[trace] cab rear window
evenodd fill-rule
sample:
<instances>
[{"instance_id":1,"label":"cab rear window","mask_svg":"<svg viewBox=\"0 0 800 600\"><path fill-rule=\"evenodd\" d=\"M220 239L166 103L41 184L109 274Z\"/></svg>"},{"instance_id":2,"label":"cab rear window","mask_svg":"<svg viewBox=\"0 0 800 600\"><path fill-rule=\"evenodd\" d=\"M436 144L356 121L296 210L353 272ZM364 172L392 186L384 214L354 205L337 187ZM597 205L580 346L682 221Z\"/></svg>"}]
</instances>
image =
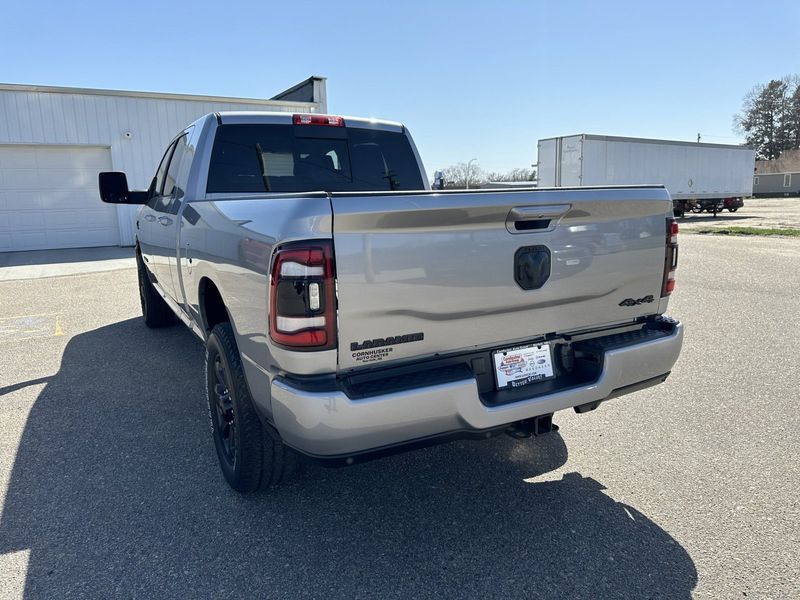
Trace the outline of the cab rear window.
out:
<instances>
[{"instance_id":1,"label":"cab rear window","mask_svg":"<svg viewBox=\"0 0 800 600\"><path fill-rule=\"evenodd\" d=\"M207 184L207 193L244 193L326 191L332 192L414 190L423 189L423 183L415 155L406 136L401 133L372 129L319 126L224 124L218 127L214 142Z\"/></svg>"}]
</instances>

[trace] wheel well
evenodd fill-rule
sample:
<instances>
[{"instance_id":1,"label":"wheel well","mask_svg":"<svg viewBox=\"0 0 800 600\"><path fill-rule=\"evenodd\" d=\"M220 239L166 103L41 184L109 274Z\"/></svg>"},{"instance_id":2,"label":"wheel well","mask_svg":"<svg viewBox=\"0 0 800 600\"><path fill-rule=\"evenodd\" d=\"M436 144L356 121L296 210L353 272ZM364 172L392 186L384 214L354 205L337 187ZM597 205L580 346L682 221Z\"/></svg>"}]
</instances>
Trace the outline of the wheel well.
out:
<instances>
[{"instance_id":1,"label":"wheel well","mask_svg":"<svg viewBox=\"0 0 800 600\"><path fill-rule=\"evenodd\" d=\"M210 279L204 278L200 282L199 294L200 308L204 326L209 333L217 324L231 321L221 295L215 284Z\"/></svg>"}]
</instances>

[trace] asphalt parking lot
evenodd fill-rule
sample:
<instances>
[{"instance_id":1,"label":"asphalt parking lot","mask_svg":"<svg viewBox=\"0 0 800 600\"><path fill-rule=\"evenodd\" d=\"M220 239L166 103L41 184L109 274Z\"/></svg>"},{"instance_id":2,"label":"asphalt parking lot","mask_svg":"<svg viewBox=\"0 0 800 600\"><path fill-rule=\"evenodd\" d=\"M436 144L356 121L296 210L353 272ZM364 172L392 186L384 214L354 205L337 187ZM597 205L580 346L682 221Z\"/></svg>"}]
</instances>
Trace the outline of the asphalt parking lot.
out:
<instances>
[{"instance_id":1,"label":"asphalt parking lot","mask_svg":"<svg viewBox=\"0 0 800 600\"><path fill-rule=\"evenodd\" d=\"M229 490L218 471L202 394L202 345L182 326L151 332L140 321L134 269L0 282L0 597L337 597L350 598L469 597L790 598L800 594L800 468L796 457L800 442L800 326L798 322L800 239L683 235L677 290L669 312L686 323L685 351L666 384L613 401L588 414L557 413L560 431L535 440L516 441L504 436L483 442L458 442L334 471L310 465L300 485L244 498Z\"/></svg>"}]
</instances>

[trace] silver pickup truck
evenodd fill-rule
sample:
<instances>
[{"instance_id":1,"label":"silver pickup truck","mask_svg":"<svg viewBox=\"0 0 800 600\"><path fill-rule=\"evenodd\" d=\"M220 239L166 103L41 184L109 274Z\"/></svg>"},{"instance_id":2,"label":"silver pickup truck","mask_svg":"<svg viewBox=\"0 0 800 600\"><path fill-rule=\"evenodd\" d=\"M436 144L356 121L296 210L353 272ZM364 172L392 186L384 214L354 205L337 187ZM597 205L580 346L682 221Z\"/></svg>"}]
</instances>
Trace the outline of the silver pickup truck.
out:
<instances>
[{"instance_id":1,"label":"silver pickup truck","mask_svg":"<svg viewBox=\"0 0 800 600\"><path fill-rule=\"evenodd\" d=\"M104 202L138 204L136 256L142 309L146 326L161 327L180 319L205 342L207 394L214 442L224 476L234 489L245 492L284 481L301 454L340 465L456 437L485 437L505 431L522 438L551 431L553 412L573 407L579 414L595 409L601 402L666 380L683 344L681 324L663 315L675 283L677 229L668 192L660 186L430 192L419 156L407 129L400 123L328 115L230 112L206 115L180 132L170 144L147 191L130 191L123 172L100 173L100 195Z\"/></svg>"}]
</instances>

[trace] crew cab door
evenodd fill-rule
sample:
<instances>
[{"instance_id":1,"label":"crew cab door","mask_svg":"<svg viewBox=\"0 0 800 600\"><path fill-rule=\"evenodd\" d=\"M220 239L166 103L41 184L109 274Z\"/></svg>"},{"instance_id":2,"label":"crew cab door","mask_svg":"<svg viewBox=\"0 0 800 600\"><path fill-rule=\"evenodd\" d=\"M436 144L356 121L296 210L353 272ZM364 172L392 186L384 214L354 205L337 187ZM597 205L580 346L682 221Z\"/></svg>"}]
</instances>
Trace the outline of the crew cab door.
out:
<instances>
[{"instance_id":1,"label":"crew cab door","mask_svg":"<svg viewBox=\"0 0 800 600\"><path fill-rule=\"evenodd\" d=\"M143 206L137 220L137 240L145 265L151 276L157 280L157 284L166 292L166 286L160 281L157 269L157 261L160 241L159 237L163 234L157 219L159 215L158 209L163 195L164 182L169 162L175 147L175 141L169 145L160 162L149 188L149 198L147 204Z\"/></svg>"},{"instance_id":2,"label":"crew cab door","mask_svg":"<svg viewBox=\"0 0 800 600\"><path fill-rule=\"evenodd\" d=\"M187 166L191 159L187 160L188 135L184 132L173 144L173 151L170 157L162 188L152 199L149 204L155 219L150 221L153 234L151 240L153 251L156 276L163 291L171 299L179 304L183 304L183 300L177 268L178 220L177 216L184 196Z\"/></svg>"},{"instance_id":3,"label":"crew cab door","mask_svg":"<svg viewBox=\"0 0 800 600\"><path fill-rule=\"evenodd\" d=\"M161 228L162 237L164 244L163 251L160 258L157 262L157 268L163 279L171 282L170 288L164 291L181 306L184 302L184 296L179 269L178 258L180 250L180 213L181 207L186 201L186 192L189 172L194 154L194 147L191 142L193 128L189 127L175 142L175 149L171 158L165 179L161 208L161 214L157 215L157 220Z\"/></svg>"}]
</instances>

